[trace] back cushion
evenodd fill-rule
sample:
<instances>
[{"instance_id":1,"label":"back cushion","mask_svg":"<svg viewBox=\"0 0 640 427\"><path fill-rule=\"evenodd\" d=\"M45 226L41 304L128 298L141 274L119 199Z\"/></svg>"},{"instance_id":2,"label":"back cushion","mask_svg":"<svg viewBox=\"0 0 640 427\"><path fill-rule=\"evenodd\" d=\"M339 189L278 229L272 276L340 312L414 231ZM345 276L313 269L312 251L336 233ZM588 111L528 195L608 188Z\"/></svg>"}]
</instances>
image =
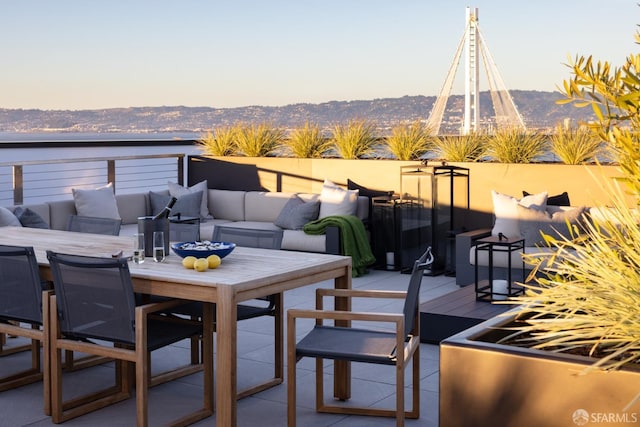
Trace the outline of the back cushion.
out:
<instances>
[{"instance_id":1,"label":"back cushion","mask_svg":"<svg viewBox=\"0 0 640 427\"><path fill-rule=\"evenodd\" d=\"M208 205L209 211L215 219L224 219L232 221L245 221L245 191L218 190L214 189L209 189Z\"/></svg>"},{"instance_id":2,"label":"back cushion","mask_svg":"<svg viewBox=\"0 0 640 427\"><path fill-rule=\"evenodd\" d=\"M67 225L69 216L77 214L76 211L75 203L73 199L63 200L49 202L50 218L50 227L53 229L62 230L66 230Z\"/></svg>"},{"instance_id":3,"label":"back cushion","mask_svg":"<svg viewBox=\"0 0 640 427\"><path fill-rule=\"evenodd\" d=\"M123 224L130 224L137 223L137 217L146 216L151 214L148 208L149 203L148 201L148 193L138 193L134 194L122 194L116 195L116 201L119 213L122 219Z\"/></svg>"},{"instance_id":4,"label":"back cushion","mask_svg":"<svg viewBox=\"0 0 640 427\"><path fill-rule=\"evenodd\" d=\"M290 198L294 197L294 193L278 192L247 192L245 198L245 220L250 221L274 222Z\"/></svg>"}]
</instances>

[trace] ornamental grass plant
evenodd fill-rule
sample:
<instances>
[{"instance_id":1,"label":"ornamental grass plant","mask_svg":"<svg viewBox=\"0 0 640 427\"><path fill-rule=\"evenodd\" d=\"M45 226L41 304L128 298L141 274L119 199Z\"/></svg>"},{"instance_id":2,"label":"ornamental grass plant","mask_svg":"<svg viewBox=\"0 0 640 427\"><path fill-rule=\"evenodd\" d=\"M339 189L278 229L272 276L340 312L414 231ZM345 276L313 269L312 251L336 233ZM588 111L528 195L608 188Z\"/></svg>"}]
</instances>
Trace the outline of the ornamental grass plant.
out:
<instances>
[{"instance_id":1,"label":"ornamental grass plant","mask_svg":"<svg viewBox=\"0 0 640 427\"><path fill-rule=\"evenodd\" d=\"M332 146L331 141L323 135L319 125L306 122L303 127L294 129L284 143L295 158L322 158Z\"/></svg>"},{"instance_id":2,"label":"ornamental grass plant","mask_svg":"<svg viewBox=\"0 0 640 427\"><path fill-rule=\"evenodd\" d=\"M346 159L356 159L366 157L372 155L377 141L375 134L375 128L373 124L364 120L352 120L345 124L340 124L334 127L333 132L332 145L340 157Z\"/></svg>"},{"instance_id":3,"label":"ornamental grass plant","mask_svg":"<svg viewBox=\"0 0 640 427\"><path fill-rule=\"evenodd\" d=\"M496 161L502 163L530 163L536 160L540 156L545 153L547 145L545 135L539 132L533 131L529 131L516 127L507 127L509 128L500 129L487 138L487 155Z\"/></svg>"},{"instance_id":4,"label":"ornamental grass plant","mask_svg":"<svg viewBox=\"0 0 640 427\"><path fill-rule=\"evenodd\" d=\"M226 156L235 154L237 148L235 141L235 128L227 126L223 126L216 128L214 132L209 131L198 140L198 143L205 154L213 156Z\"/></svg>"},{"instance_id":5,"label":"ornamental grass plant","mask_svg":"<svg viewBox=\"0 0 640 427\"><path fill-rule=\"evenodd\" d=\"M593 62L592 58L579 57L570 64L573 77L563 83L566 100L578 107L591 107L599 120L590 126L615 152L620 164L621 179L603 183L612 197L598 208L604 213L604 219L593 223L585 217L584 226L575 228L571 239L550 235L544 236L548 245L556 249L554 254L532 253L527 255L527 262L535 264L533 282L526 285L526 294L512 299L524 306L519 316L521 321L509 339L523 345L558 352L580 352L597 358L591 368L615 369L640 363L640 233L638 207L640 196L640 81L640 55L630 55L621 68L613 68L606 62ZM640 39L636 34L636 44Z\"/></svg>"},{"instance_id":6,"label":"ornamental grass plant","mask_svg":"<svg viewBox=\"0 0 640 427\"><path fill-rule=\"evenodd\" d=\"M436 138L433 143L435 148L435 154L437 158L452 162L474 162L479 160L486 154L486 136L478 133L472 133L468 135L456 135L444 136Z\"/></svg>"},{"instance_id":7,"label":"ornamental grass plant","mask_svg":"<svg viewBox=\"0 0 640 427\"><path fill-rule=\"evenodd\" d=\"M234 131L237 151L249 157L264 157L272 155L282 146L285 134L284 130L272 126L266 123L252 124L240 123L235 125Z\"/></svg>"},{"instance_id":8,"label":"ornamental grass plant","mask_svg":"<svg viewBox=\"0 0 640 427\"><path fill-rule=\"evenodd\" d=\"M601 154L605 154L603 143L596 133L585 126L574 127L567 124L560 124L556 126L555 133L551 134L550 145L550 149L564 164L575 165L595 162Z\"/></svg>"},{"instance_id":9,"label":"ornamental grass plant","mask_svg":"<svg viewBox=\"0 0 640 427\"><path fill-rule=\"evenodd\" d=\"M391 131L391 135L386 138L385 143L387 151L391 153L393 157L399 160L416 160L421 158L425 153L431 149L432 145L432 141L430 135L430 131L421 121L416 121L410 124L400 124L393 127Z\"/></svg>"}]
</instances>

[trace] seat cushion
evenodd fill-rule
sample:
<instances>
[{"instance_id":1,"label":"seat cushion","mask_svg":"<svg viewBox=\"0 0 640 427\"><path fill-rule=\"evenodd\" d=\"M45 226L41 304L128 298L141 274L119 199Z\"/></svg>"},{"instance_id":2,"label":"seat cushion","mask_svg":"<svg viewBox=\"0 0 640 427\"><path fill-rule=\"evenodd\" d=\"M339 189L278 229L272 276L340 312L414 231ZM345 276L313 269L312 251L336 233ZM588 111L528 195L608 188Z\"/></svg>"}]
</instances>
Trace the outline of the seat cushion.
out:
<instances>
[{"instance_id":1,"label":"seat cushion","mask_svg":"<svg viewBox=\"0 0 640 427\"><path fill-rule=\"evenodd\" d=\"M385 364L395 364L395 358L396 336L394 332L379 331L355 328L349 328L326 326L315 326L305 337L296 344L296 355L301 356L318 357L330 359L338 359L362 362L369 362Z\"/></svg>"}]
</instances>

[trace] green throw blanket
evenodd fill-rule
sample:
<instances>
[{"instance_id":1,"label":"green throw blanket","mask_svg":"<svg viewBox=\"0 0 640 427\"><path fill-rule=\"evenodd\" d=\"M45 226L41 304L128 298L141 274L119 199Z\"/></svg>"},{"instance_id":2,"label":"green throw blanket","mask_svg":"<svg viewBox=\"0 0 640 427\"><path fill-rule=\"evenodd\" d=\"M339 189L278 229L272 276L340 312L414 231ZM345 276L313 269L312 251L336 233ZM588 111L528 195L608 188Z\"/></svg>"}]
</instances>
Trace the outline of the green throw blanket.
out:
<instances>
[{"instance_id":1,"label":"green throw blanket","mask_svg":"<svg viewBox=\"0 0 640 427\"><path fill-rule=\"evenodd\" d=\"M364 225L358 217L351 215L339 215L334 216L330 216L310 222L304 225L303 229L305 233L313 235L325 234L327 226L336 226L340 229L341 255L352 256L352 276L357 277L366 273L366 267L376 261L371 251Z\"/></svg>"}]
</instances>

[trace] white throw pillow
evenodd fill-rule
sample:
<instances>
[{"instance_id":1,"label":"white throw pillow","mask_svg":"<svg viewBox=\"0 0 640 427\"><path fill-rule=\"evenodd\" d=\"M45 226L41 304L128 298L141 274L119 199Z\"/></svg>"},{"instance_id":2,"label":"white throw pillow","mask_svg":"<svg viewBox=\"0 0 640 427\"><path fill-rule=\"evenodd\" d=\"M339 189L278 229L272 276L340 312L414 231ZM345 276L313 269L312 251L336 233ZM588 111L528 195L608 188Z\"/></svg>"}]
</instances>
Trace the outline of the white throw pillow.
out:
<instances>
[{"instance_id":1,"label":"white throw pillow","mask_svg":"<svg viewBox=\"0 0 640 427\"><path fill-rule=\"evenodd\" d=\"M168 182L169 192L171 196L178 198L186 194L194 193L202 190L202 198L200 208L200 215L201 219L211 219L212 217L208 209L208 185L206 180L204 180L190 187L184 187L176 183L172 182Z\"/></svg>"},{"instance_id":2,"label":"white throw pillow","mask_svg":"<svg viewBox=\"0 0 640 427\"><path fill-rule=\"evenodd\" d=\"M495 221L492 230L492 235L496 236L501 233L508 237L519 237L521 233L519 225L519 217L517 205L519 204L523 206L541 211L545 210L548 193L546 192L526 196L519 200L514 197L494 191L492 191L492 196Z\"/></svg>"},{"instance_id":3,"label":"white throw pillow","mask_svg":"<svg viewBox=\"0 0 640 427\"><path fill-rule=\"evenodd\" d=\"M0 207L0 227L9 226L13 226L22 227L22 225L18 218L8 209L4 207Z\"/></svg>"},{"instance_id":4,"label":"white throw pillow","mask_svg":"<svg viewBox=\"0 0 640 427\"><path fill-rule=\"evenodd\" d=\"M357 210L357 202L359 194L359 190L346 190L338 186L329 180L325 179L320 196L320 208L318 218L320 219L328 216L337 215L355 215Z\"/></svg>"},{"instance_id":5,"label":"white throw pillow","mask_svg":"<svg viewBox=\"0 0 640 427\"><path fill-rule=\"evenodd\" d=\"M94 189L72 189L77 214L81 216L121 219L118 209L112 184L110 182L108 185Z\"/></svg>"}]
</instances>

